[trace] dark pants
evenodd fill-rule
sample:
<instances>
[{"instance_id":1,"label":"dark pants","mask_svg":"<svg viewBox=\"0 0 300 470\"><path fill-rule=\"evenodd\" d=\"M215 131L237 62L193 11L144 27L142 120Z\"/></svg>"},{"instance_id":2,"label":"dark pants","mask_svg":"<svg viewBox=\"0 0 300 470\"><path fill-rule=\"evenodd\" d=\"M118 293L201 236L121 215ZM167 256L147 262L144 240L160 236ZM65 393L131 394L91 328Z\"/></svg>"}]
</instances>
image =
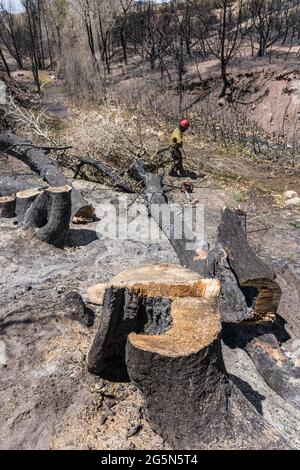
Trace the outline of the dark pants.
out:
<instances>
[{"instance_id":1,"label":"dark pants","mask_svg":"<svg viewBox=\"0 0 300 470\"><path fill-rule=\"evenodd\" d=\"M182 159L182 154L180 148L173 148L172 151L173 164L172 168L170 172L170 176L177 176L179 172L179 175L183 175L184 171Z\"/></svg>"}]
</instances>

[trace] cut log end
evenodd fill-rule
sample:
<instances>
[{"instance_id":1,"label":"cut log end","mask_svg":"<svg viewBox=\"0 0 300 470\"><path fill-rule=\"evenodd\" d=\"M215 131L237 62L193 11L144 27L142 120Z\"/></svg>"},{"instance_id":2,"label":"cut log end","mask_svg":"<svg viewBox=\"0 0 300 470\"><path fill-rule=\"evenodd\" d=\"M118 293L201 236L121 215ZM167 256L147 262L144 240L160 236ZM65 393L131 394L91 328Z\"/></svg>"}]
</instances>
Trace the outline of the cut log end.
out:
<instances>
[{"instance_id":1,"label":"cut log end","mask_svg":"<svg viewBox=\"0 0 300 470\"><path fill-rule=\"evenodd\" d=\"M76 224L85 224L93 222L95 214L95 210L92 205L88 205L84 206L78 211L74 214L73 219L73 223Z\"/></svg>"},{"instance_id":2,"label":"cut log end","mask_svg":"<svg viewBox=\"0 0 300 470\"><path fill-rule=\"evenodd\" d=\"M104 295L108 285L107 283L101 283L90 287L87 291L86 299L88 303L96 305L102 305L103 303Z\"/></svg>"},{"instance_id":3,"label":"cut log end","mask_svg":"<svg viewBox=\"0 0 300 470\"><path fill-rule=\"evenodd\" d=\"M5 218L13 218L16 216L15 211L16 204L16 200L15 196L2 196L4 197L0 197L0 217Z\"/></svg>"},{"instance_id":4,"label":"cut log end","mask_svg":"<svg viewBox=\"0 0 300 470\"><path fill-rule=\"evenodd\" d=\"M50 187L45 190L47 192L55 194L60 193L67 193L72 191L72 187L68 185L64 185L66 186L52 187Z\"/></svg>"},{"instance_id":5,"label":"cut log end","mask_svg":"<svg viewBox=\"0 0 300 470\"><path fill-rule=\"evenodd\" d=\"M201 298L186 297L172 301L171 310L172 327L163 335L149 335L132 333L127 337L131 345L142 350L170 357L179 357L197 353L199 350L204 348L216 340L221 330L221 325L220 318L217 313L217 303L210 300L205 300Z\"/></svg>"}]
</instances>

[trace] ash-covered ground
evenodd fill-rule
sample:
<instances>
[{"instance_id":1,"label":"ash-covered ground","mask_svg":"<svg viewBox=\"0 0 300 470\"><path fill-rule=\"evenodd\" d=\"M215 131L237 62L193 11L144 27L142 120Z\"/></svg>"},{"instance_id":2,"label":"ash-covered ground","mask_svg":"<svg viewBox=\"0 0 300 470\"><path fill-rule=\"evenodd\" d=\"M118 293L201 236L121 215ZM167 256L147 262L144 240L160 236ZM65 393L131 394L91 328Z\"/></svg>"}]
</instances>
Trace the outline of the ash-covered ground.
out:
<instances>
[{"instance_id":1,"label":"ash-covered ground","mask_svg":"<svg viewBox=\"0 0 300 470\"><path fill-rule=\"evenodd\" d=\"M179 263L166 237L150 242L132 239L112 240L101 235L97 221L86 226L72 225L67 247L61 250L41 242L30 233L18 229L13 220L0 219L0 266L1 270L0 323L1 344L0 387L0 449L167 449L167 445L151 429L145 418L142 396L132 384L108 382L87 372L86 357L101 318L101 307L93 307L96 316L94 326L88 327L71 319L63 303L64 294L76 290L85 298L87 288L95 283L104 282L127 267L158 263ZM253 219L251 226L250 241L261 257L276 269L283 292L279 313L286 318L291 338L286 346L293 353L293 343L299 336L300 263L298 258L291 259L289 253L299 252L299 231L296 227L298 212L279 210L270 203L263 204L261 198L254 195L246 205L250 215L268 213L269 230L261 231ZM300 441L299 433L300 411L284 401L264 383L246 353L238 348L232 349L224 345L223 349L226 366L234 381L248 398L256 409L293 447L298 448ZM213 244L222 206L234 203L231 194L207 180L200 188L195 188L193 199L198 198L205 206L205 233L208 240ZM121 193L98 184L80 181L75 183L94 206L109 202L116 206ZM185 203L185 195L174 189L172 195L174 201ZM24 175L29 170L19 162L13 171ZM8 159L8 169L12 163L14 159ZM129 196L133 203L135 196Z\"/></svg>"}]
</instances>

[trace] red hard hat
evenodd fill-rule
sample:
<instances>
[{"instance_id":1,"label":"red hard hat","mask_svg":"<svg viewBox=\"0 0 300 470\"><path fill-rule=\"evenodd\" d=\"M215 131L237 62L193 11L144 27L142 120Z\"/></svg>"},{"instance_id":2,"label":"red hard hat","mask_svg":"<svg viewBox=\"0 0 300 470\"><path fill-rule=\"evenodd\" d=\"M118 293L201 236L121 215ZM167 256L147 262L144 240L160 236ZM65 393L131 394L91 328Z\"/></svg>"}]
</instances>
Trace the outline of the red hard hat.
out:
<instances>
[{"instance_id":1,"label":"red hard hat","mask_svg":"<svg viewBox=\"0 0 300 470\"><path fill-rule=\"evenodd\" d=\"M180 121L180 126L185 129L188 129L190 126L190 121L188 119L184 119Z\"/></svg>"}]
</instances>

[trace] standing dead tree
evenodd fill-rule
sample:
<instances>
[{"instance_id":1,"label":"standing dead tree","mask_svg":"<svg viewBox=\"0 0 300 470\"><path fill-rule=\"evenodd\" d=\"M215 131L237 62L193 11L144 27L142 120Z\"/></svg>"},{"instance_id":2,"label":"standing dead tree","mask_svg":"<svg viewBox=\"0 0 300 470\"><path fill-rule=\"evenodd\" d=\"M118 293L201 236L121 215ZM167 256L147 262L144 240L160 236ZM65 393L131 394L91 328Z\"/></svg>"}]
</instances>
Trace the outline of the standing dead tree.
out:
<instances>
[{"instance_id":1,"label":"standing dead tree","mask_svg":"<svg viewBox=\"0 0 300 470\"><path fill-rule=\"evenodd\" d=\"M243 0L236 2L229 0L220 0L220 8L218 11L218 18L209 37L206 39L206 43L209 50L220 62L221 74L223 85L219 98L223 98L226 94L227 90L230 89L230 84L227 72L228 66L233 57L236 55L243 40L242 19L243 21L243 8L244 4Z\"/></svg>"}]
</instances>

